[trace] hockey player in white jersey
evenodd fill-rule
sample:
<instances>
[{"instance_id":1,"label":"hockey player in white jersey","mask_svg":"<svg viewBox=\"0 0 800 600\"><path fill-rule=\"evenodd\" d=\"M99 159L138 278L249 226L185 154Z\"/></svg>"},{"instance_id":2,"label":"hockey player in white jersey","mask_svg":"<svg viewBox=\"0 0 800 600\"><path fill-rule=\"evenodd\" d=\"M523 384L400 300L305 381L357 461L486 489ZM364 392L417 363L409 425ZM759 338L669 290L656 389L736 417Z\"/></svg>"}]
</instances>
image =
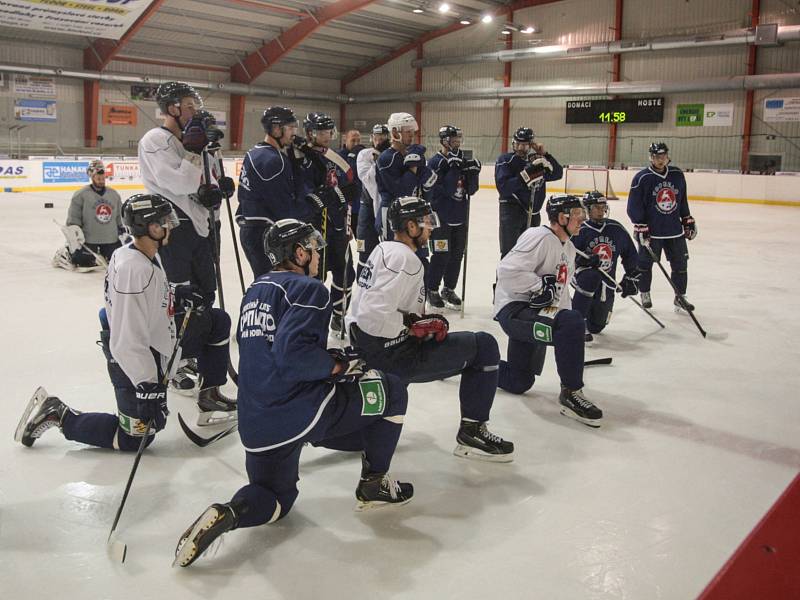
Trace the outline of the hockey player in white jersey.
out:
<instances>
[{"instance_id":1,"label":"hockey player in white jersey","mask_svg":"<svg viewBox=\"0 0 800 600\"><path fill-rule=\"evenodd\" d=\"M509 337L506 360L500 363L498 387L511 393L522 394L532 387L543 367L547 345L554 346L557 370L561 381L561 413L592 427L600 427L602 412L583 395L584 345L584 320L580 312L572 310L568 284L575 269L576 250L569 238L578 232L586 216L581 200L575 196L563 194L551 196L547 203L549 226L530 228L523 232L514 246L498 265L494 309L494 316Z\"/></svg>"},{"instance_id":2,"label":"hockey player in white jersey","mask_svg":"<svg viewBox=\"0 0 800 600\"><path fill-rule=\"evenodd\" d=\"M438 226L438 217L426 200L413 196L396 198L389 207L387 219L394 232L394 240L380 243L371 254L358 279L358 286L347 322L352 343L369 366L397 376L409 383L421 383L461 375L460 390L461 419L454 454L460 457L497 462L510 462L513 458L513 443L504 440L487 429L489 415L496 391L500 355L496 339L487 332L449 332L449 322L439 314L424 314L426 297L423 265L416 252L427 244L431 230Z\"/></svg>"}]
</instances>

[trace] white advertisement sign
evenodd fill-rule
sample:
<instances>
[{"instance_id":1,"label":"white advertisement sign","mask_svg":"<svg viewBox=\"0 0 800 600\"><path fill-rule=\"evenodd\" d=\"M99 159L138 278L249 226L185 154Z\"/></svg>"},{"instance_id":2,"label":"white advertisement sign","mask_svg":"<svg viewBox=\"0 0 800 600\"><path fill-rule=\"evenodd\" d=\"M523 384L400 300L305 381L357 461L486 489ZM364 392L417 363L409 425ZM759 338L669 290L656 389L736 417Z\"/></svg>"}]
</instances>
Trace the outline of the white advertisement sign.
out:
<instances>
[{"instance_id":1,"label":"white advertisement sign","mask_svg":"<svg viewBox=\"0 0 800 600\"><path fill-rule=\"evenodd\" d=\"M769 122L789 122L800 121L800 97L789 97L785 98L767 98L764 102L764 121Z\"/></svg>"},{"instance_id":2,"label":"white advertisement sign","mask_svg":"<svg viewBox=\"0 0 800 600\"><path fill-rule=\"evenodd\" d=\"M40 98L57 98L55 80L53 77L15 74L12 79L13 83L13 92L18 95L30 96Z\"/></svg>"},{"instance_id":3,"label":"white advertisement sign","mask_svg":"<svg viewBox=\"0 0 800 600\"><path fill-rule=\"evenodd\" d=\"M152 2L152 0L1 0L0 5L0 22L3 26L97 38L120 39Z\"/></svg>"},{"instance_id":4,"label":"white advertisement sign","mask_svg":"<svg viewBox=\"0 0 800 600\"><path fill-rule=\"evenodd\" d=\"M57 122L57 107L55 101L27 99L15 100L14 109L15 120L38 122Z\"/></svg>"},{"instance_id":5,"label":"white advertisement sign","mask_svg":"<svg viewBox=\"0 0 800 600\"><path fill-rule=\"evenodd\" d=\"M733 120L734 106L733 102L728 104L704 104L704 115L703 126L733 126Z\"/></svg>"}]
</instances>

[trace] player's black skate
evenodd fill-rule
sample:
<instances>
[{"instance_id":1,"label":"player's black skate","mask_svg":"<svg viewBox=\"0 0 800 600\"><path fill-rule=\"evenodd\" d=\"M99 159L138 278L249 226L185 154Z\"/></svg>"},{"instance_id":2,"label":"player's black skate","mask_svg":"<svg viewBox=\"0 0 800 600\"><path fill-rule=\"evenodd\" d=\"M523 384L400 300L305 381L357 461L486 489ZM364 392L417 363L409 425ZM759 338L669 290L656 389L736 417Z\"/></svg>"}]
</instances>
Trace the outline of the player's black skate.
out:
<instances>
[{"instance_id":1,"label":"player's black skate","mask_svg":"<svg viewBox=\"0 0 800 600\"><path fill-rule=\"evenodd\" d=\"M372 472L366 459L362 454L362 471L359 483L355 493L357 500L356 511L363 511L390 505L403 505L411 501L414 492L412 484L393 480L388 473Z\"/></svg>"},{"instance_id":2,"label":"player's black skate","mask_svg":"<svg viewBox=\"0 0 800 600\"><path fill-rule=\"evenodd\" d=\"M182 365L176 372L175 377L170 380L170 388L177 393L188 396L194 395L198 384L192 376L193 371L187 362L187 365Z\"/></svg>"},{"instance_id":3,"label":"player's black skate","mask_svg":"<svg viewBox=\"0 0 800 600\"><path fill-rule=\"evenodd\" d=\"M443 287L441 291L441 297L446 306L456 310L460 310L462 303L462 301L455 291L447 287Z\"/></svg>"},{"instance_id":4,"label":"player's black skate","mask_svg":"<svg viewBox=\"0 0 800 600\"><path fill-rule=\"evenodd\" d=\"M225 533L235 528L238 524L238 516L231 505L215 503L206 509L202 514L184 533L181 537L175 551L175 558L171 566L186 567L190 565L206 551L212 543Z\"/></svg>"},{"instance_id":5,"label":"player's black skate","mask_svg":"<svg viewBox=\"0 0 800 600\"><path fill-rule=\"evenodd\" d=\"M585 337L584 339L586 344L593 342L594 338L592 333L586 327L585 332Z\"/></svg>"},{"instance_id":6,"label":"player's black skate","mask_svg":"<svg viewBox=\"0 0 800 600\"><path fill-rule=\"evenodd\" d=\"M440 309L445 307L445 304L438 290L432 290L427 292L427 302L430 307Z\"/></svg>"},{"instance_id":7,"label":"player's black skate","mask_svg":"<svg viewBox=\"0 0 800 600\"><path fill-rule=\"evenodd\" d=\"M342 315L336 312L335 311L332 315L329 327L331 333L338 336L341 332L343 327L344 327Z\"/></svg>"},{"instance_id":8,"label":"player's black skate","mask_svg":"<svg viewBox=\"0 0 800 600\"><path fill-rule=\"evenodd\" d=\"M648 309L653 307L652 303L651 294L648 290L648 292L641 292L641 294L642 306Z\"/></svg>"},{"instance_id":9,"label":"player's black skate","mask_svg":"<svg viewBox=\"0 0 800 600\"><path fill-rule=\"evenodd\" d=\"M26 407L18 423L14 436L15 441L19 442L28 447L32 446L36 440L52 427L60 427L66 412L70 410L59 398L49 396L44 388L38 387Z\"/></svg>"},{"instance_id":10,"label":"player's black skate","mask_svg":"<svg viewBox=\"0 0 800 600\"><path fill-rule=\"evenodd\" d=\"M479 422L462 420L457 435L457 445L453 453L457 456L469 459L493 462L509 462L513 461L514 446L512 442L506 441L489 431L486 422Z\"/></svg>"},{"instance_id":11,"label":"player's black skate","mask_svg":"<svg viewBox=\"0 0 800 600\"><path fill-rule=\"evenodd\" d=\"M603 415L602 410L597 407L583 395L582 389L576 390L572 390L562 385L559 400L561 407L561 414L574 419L588 426L595 428L600 427Z\"/></svg>"},{"instance_id":12,"label":"player's black skate","mask_svg":"<svg viewBox=\"0 0 800 600\"><path fill-rule=\"evenodd\" d=\"M674 301L675 312L682 313L695 310L695 306L687 300L685 296L675 296Z\"/></svg>"},{"instance_id":13,"label":"player's black skate","mask_svg":"<svg viewBox=\"0 0 800 600\"><path fill-rule=\"evenodd\" d=\"M198 426L214 425L224 423L231 423L238 420L237 405L236 400L229 398L222 394L218 386L203 388L200 392L197 403L200 411L197 422Z\"/></svg>"}]
</instances>

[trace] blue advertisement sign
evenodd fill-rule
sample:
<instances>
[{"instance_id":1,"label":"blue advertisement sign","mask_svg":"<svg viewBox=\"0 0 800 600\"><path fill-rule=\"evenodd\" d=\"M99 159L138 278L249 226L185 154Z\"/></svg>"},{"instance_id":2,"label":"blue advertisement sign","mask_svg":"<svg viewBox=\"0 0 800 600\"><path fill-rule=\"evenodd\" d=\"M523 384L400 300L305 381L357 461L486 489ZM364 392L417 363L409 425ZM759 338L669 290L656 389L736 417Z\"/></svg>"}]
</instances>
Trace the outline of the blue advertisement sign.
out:
<instances>
[{"instance_id":1,"label":"blue advertisement sign","mask_svg":"<svg viewBox=\"0 0 800 600\"><path fill-rule=\"evenodd\" d=\"M86 182L90 179L87 173L88 162L83 162L54 161L56 162L43 162L43 183L81 183Z\"/></svg>"},{"instance_id":2,"label":"blue advertisement sign","mask_svg":"<svg viewBox=\"0 0 800 600\"><path fill-rule=\"evenodd\" d=\"M15 100L14 107L15 119L21 121L44 122L57 122L57 110L55 101L47 100L19 99L21 100Z\"/></svg>"}]
</instances>

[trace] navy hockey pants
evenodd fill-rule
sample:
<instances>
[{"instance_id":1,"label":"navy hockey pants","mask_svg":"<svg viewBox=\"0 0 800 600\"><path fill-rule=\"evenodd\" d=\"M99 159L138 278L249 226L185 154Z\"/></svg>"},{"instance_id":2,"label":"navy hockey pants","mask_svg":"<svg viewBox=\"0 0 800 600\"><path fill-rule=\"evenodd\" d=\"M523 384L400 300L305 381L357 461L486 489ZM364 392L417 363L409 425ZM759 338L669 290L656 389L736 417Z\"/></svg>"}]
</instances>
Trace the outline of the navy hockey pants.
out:
<instances>
[{"instance_id":1,"label":"navy hockey pants","mask_svg":"<svg viewBox=\"0 0 800 600\"><path fill-rule=\"evenodd\" d=\"M515 245L519 237L528 227L528 211L515 199L500 199L499 210L499 234L501 258L505 256ZM530 227L538 227L541 223L541 217L538 210L532 214Z\"/></svg>"},{"instance_id":2,"label":"navy hockey pants","mask_svg":"<svg viewBox=\"0 0 800 600\"><path fill-rule=\"evenodd\" d=\"M182 358L197 358L198 369L204 388L224 385L227 380L227 368L229 360L229 346L231 326L231 320L229 315L220 309L205 307L202 312L193 311L189 325L181 342ZM180 328L183 318L183 313L175 313L176 326Z\"/></svg>"},{"instance_id":3,"label":"navy hockey pants","mask_svg":"<svg viewBox=\"0 0 800 600\"><path fill-rule=\"evenodd\" d=\"M386 402L381 414L365 414L367 401L362 398L358 383L337 384L335 394L312 429L301 437L291 442L263 452L246 452L246 467L249 483L236 492L231 501L240 515L238 527L252 527L276 521L289 513L298 495L299 461L302 448L305 441L324 446L327 439L340 439L350 436L359 436L372 472L387 472L402 429L402 419L406 412L408 397L406 387L397 377L386 375L384 381Z\"/></svg>"},{"instance_id":4,"label":"navy hockey pants","mask_svg":"<svg viewBox=\"0 0 800 600\"><path fill-rule=\"evenodd\" d=\"M533 386L536 375L541 374L547 345L554 346L557 370L562 384L571 389L575 390L583 388L584 352L584 322L580 312L573 310L559 310L554 318L547 316L545 308L540 311L532 309L524 302L512 302L505 306L495 318L509 337L506 360L500 363L498 387L506 391L516 394L522 394Z\"/></svg>"},{"instance_id":5,"label":"navy hockey pants","mask_svg":"<svg viewBox=\"0 0 800 600\"><path fill-rule=\"evenodd\" d=\"M488 421L497 386L500 355L496 339L486 332L451 332L443 342L422 341L406 336L394 339L375 337L365 333L353 325L350 332L352 345L359 350L370 368L374 368L396 375L407 383L424 383L461 375L459 392L461 417L481 422Z\"/></svg>"},{"instance_id":6,"label":"navy hockey pants","mask_svg":"<svg viewBox=\"0 0 800 600\"><path fill-rule=\"evenodd\" d=\"M588 268L580 270L575 274L573 282L574 293L572 300L572 308L580 312L585 321L587 330L592 333L600 333L610 321L614 303L615 290L606 285L603 276L597 269Z\"/></svg>"},{"instance_id":7,"label":"navy hockey pants","mask_svg":"<svg viewBox=\"0 0 800 600\"><path fill-rule=\"evenodd\" d=\"M671 278L682 295L686 293L688 281L688 249L685 237L681 236L677 238L661 239L650 238L650 247L657 258L661 259L662 248L671 268ZM642 273L639 284L639 292L647 292L651 290L653 259L644 247L640 245L637 260L637 268Z\"/></svg>"},{"instance_id":8,"label":"navy hockey pants","mask_svg":"<svg viewBox=\"0 0 800 600\"><path fill-rule=\"evenodd\" d=\"M357 269L357 277L361 273L369 256L372 252L379 242L378 232L375 227L375 219L373 203L367 192L362 192L361 205L358 214L358 221L356 231L357 248L359 255Z\"/></svg>"},{"instance_id":9,"label":"navy hockey pants","mask_svg":"<svg viewBox=\"0 0 800 600\"><path fill-rule=\"evenodd\" d=\"M445 287L454 290L458 282L467 239L467 225L463 223L458 225L443 224L432 231L430 244L432 251L429 268L426 273L426 287L428 291L438 291L443 278Z\"/></svg>"},{"instance_id":10,"label":"navy hockey pants","mask_svg":"<svg viewBox=\"0 0 800 600\"><path fill-rule=\"evenodd\" d=\"M180 221L180 226L170 232L169 243L159 249L159 254L169 282L174 285L191 284L197 285L209 300L209 305L213 304L216 291L216 277L214 263L213 245L210 237L202 237L196 231L191 220L180 208L173 204Z\"/></svg>"},{"instance_id":11,"label":"navy hockey pants","mask_svg":"<svg viewBox=\"0 0 800 600\"><path fill-rule=\"evenodd\" d=\"M271 271L272 266L266 255L264 247L264 239L267 229L267 225L254 225L249 222L245 225L240 225L240 239L243 251L253 272L254 278L255 279Z\"/></svg>"},{"instance_id":12,"label":"navy hockey pants","mask_svg":"<svg viewBox=\"0 0 800 600\"><path fill-rule=\"evenodd\" d=\"M349 251L349 237L345 231L335 231L328 230L327 245L320 260L320 277L324 281L328 270L332 275L330 298L334 314L342 314L346 312L345 299L348 307L354 282L355 274L353 266L352 252Z\"/></svg>"}]
</instances>

